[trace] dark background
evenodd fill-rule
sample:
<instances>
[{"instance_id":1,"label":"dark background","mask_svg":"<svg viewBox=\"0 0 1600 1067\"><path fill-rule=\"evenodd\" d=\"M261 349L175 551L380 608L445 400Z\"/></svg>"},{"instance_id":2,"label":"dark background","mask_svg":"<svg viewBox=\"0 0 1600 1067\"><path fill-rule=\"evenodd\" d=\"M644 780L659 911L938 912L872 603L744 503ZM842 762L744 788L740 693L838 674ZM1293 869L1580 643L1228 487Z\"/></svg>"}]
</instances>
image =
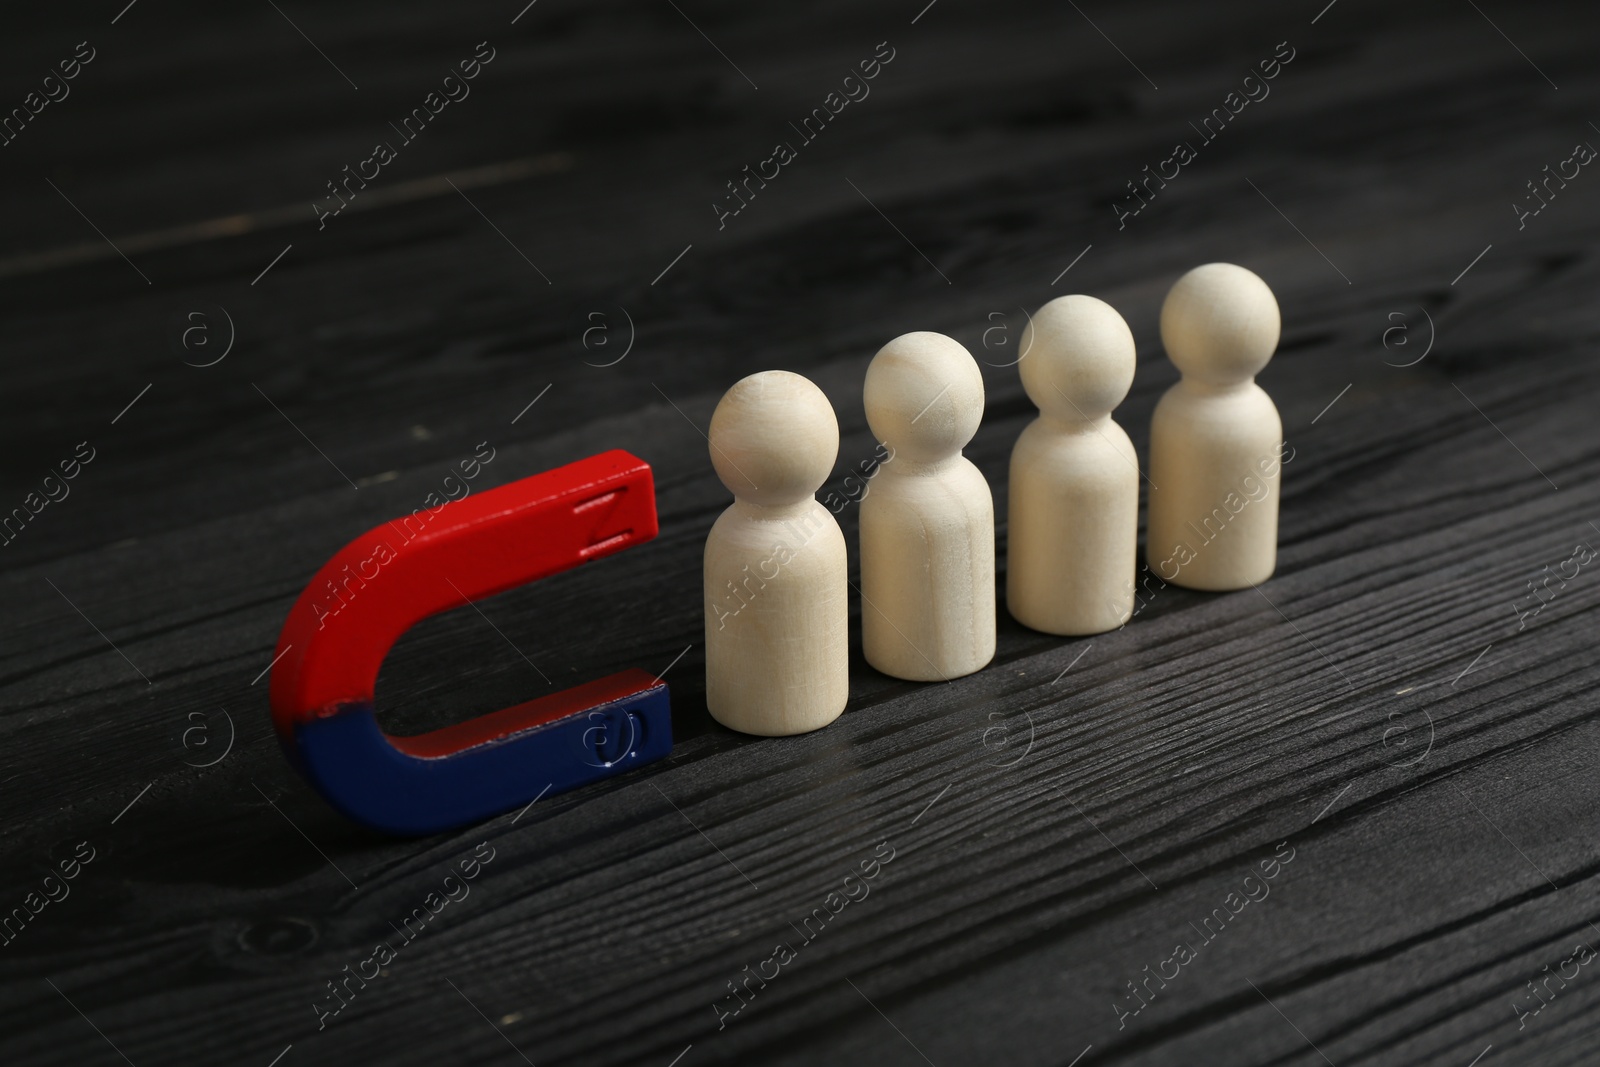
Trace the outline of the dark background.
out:
<instances>
[{"instance_id":1,"label":"dark background","mask_svg":"<svg viewBox=\"0 0 1600 1067\"><path fill-rule=\"evenodd\" d=\"M81 840L96 857L0 954L0 1061L9 1064L938 1064L1571 1064L1596 1062L1600 971L1584 965L1541 1011L1526 983L1596 943L1597 573L1585 568L1520 628L1530 581L1600 539L1595 398L1600 177L1587 167L1519 230L1527 182L1600 137L1594 6L1451 2L1063 3L728 4L704 0L419 5L108 2L13 14L0 43L0 109L12 109L85 39L97 56L0 152L1 511L10 511L85 439L97 458L0 553L0 911L10 913ZM1156 333L1160 298L1183 270L1218 259L1256 270L1281 301L1284 343L1259 380L1278 403L1295 457L1285 468L1279 572L1258 590L1211 596L1167 587L1121 632L1073 641L1026 632L1002 612L995 664L949 685L901 684L865 667L852 622L852 700L839 722L807 737L748 739L715 726L704 709L700 550L727 501L699 433L726 387L761 368L802 371L834 400L843 438L831 489L873 450L859 391L872 352L909 329L949 332L985 363L988 417L967 451L995 488L1003 573L1007 454L1032 414L1011 363L1024 312L1069 291L1096 294L1124 313L1140 346L1139 375L1118 417L1144 454L1152 405L1175 378ZM396 646L378 688L394 730L420 730L549 692L524 655L560 686L631 666L669 673L678 745L666 762L452 834L393 841L349 825L293 775L270 729L264 672L287 609L315 568L356 533L417 507L485 439L497 450L479 490L620 446L655 466L662 534L653 543L481 605L428 621ZM320 1033L313 1004L483 841L496 851L478 880ZM344 212L319 230L311 205L484 40L496 58ZM885 40L896 54L870 87L720 232L711 204ZM896 859L720 1032L712 1004L885 841ZM1144 1011L1119 1025L1114 1005L1284 840L1296 858ZM1286 40L1296 58L1210 145L1190 130ZM1119 232L1114 205L1183 138L1199 157ZM840 517L855 561L855 507Z\"/></svg>"}]
</instances>

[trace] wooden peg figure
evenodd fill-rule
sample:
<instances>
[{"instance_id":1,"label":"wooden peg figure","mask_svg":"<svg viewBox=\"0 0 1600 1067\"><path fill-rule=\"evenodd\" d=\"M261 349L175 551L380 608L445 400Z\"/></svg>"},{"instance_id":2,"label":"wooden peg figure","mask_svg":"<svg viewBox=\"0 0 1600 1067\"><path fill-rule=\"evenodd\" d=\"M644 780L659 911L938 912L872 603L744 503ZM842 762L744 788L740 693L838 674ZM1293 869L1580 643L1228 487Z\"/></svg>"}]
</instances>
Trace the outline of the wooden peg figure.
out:
<instances>
[{"instance_id":1,"label":"wooden peg figure","mask_svg":"<svg viewBox=\"0 0 1600 1067\"><path fill-rule=\"evenodd\" d=\"M704 552L707 706L721 724L745 733L772 736L803 733L824 727L840 715L848 699L848 618L846 545L835 519L813 496L832 470L840 438L833 408L823 393L805 377L785 371L765 371L742 379L726 392L712 417L708 437L714 469L735 499L711 528Z\"/></svg>"},{"instance_id":2,"label":"wooden peg figure","mask_svg":"<svg viewBox=\"0 0 1600 1067\"><path fill-rule=\"evenodd\" d=\"M893 339L878 352L867 369L863 397L867 420L875 436L890 449L890 457L879 468L861 502L860 525L863 650L869 664L886 674L911 681L947 680L974 672L991 662L996 646L993 498L985 478L960 452L977 430L983 414L984 392L981 372L969 352L952 338L933 332L915 332Z\"/></svg>"},{"instance_id":3,"label":"wooden peg figure","mask_svg":"<svg viewBox=\"0 0 1600 1067\"><path fill-rule=\"evenodd\" d=\"M1166 351L1183 376L1159 401L1152 418L1147 558L1150 566L1163 580L1194 589L1218 591L1242 589L1265 581L1275 569L1283 436L1280 416L1271 398L1253 381L1274 353L1280 334L1280 310L1272 292L1261 278L1243 267L1214 262L1189 271L1172 287L1162 307L1160 329Z\"/></svg>"},{"instance_id":4,"label":"wooden peg figure","mask_svg":"<svg viewBox=\"0 0 1600 1067\"><path fill-rule=\"evenodd\" d=\"M1127 434L1110 416L1131 387L1136 365L1136 346L1126 322L1110 305L1087 295L1068 295L1050 301L1034 315L1022 335L1018 368L1025 390L1041 414L1021 433L1011 456L1007 567L1007 606L1012 615L1029 628L1060 635L1085 635L1115 630L1132 616L1137 555L1139 475L1137 455Z\"/></svg>"}]
</instances>

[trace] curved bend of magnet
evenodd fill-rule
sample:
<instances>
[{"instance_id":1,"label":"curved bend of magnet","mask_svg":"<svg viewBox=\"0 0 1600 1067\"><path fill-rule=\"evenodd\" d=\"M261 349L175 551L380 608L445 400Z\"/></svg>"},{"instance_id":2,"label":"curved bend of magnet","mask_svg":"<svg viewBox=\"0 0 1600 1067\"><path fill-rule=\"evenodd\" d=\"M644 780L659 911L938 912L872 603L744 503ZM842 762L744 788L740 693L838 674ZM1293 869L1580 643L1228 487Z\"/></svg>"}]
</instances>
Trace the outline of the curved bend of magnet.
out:
<instances>
[{"instance_id":1,"label":"curved bend of magnet","mask_svg":"<svg viewBox=\"0 0 1600 1067\"><path fill-rule=\"evenodd\" d=\"M643 670L631 669L418 736L385 735L375 718L374 691L380 665L397 638L421 620L653 539L658 529L651 468L627 452L615 450L382 524L348 544L321 568L293 606L278 641L269 689L274 727L291 762L332 806L359 823L395 834L426 834L462 825L665 757L672 745L668 687Z\"/></svg>"}]
</instances>

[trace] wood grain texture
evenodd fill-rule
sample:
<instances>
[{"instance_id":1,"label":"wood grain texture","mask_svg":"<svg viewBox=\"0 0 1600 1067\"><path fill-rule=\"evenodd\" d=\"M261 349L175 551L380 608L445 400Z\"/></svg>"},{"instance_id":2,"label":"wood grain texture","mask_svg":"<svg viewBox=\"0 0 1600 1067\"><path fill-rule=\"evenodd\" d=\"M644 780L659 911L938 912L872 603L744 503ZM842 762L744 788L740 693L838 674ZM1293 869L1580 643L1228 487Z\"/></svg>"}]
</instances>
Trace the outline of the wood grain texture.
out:
<instances>
[{"instance_id":1,"label":"wood grain texture","mask_svg":"<svg viewBox=\"0 0 1600 1067\"><path fill-rule=\"evenodd\" d=\"M1440 1064L1590 1064L1600 1022L1600 976L1586 966L1519 1030L1529 982L1597 939L1597 572L1551 581L1537 616L1527 587L1600 538L1595 409L1600 180L1585 168L1518 229L1528 183L1600 137L1594 13L1556 4L963 5L570 4L521 5L48 8L7 28L0 103L13 108L85 38L98 55L1 153L5 346L3 515L87 439L96 457L5 546L0 623L0 909L19 907L81 840L96 856L0 953L0 1063L21 1064L573 1063ZM1277 404L1294 458L1284 466L1278 572L1258 589L1214 596L1150 582L1125 629L1077 641L1024 631L1002 611L994 665L948 684L899 683L864 664L852 597L850 703L834 725L803 737L753 740L716 727L705 710L699 553L726 498L701 435L717 399L740 376L774 366L806 374L840 413L839 480L874 452L859 400L871 353L910 329L951 334L981 361L989 413L967 450L1007 514L1006 458L1034 410L1009 363L1028 308L1074 290L1106 299L1130 322L1140 363L1120 420L1147 464L1150 410L1175 377L1156 336L1160 299L1183 270L1214 259L1246 265L1270 283L1283 311L1283 344L1259 381ZM392 729L414 732L528 698L557 687L632 665L668 673L679 741L669 761L455 834L396 842L352 828L298 781L276 748L262 680L283 615L315 567L360 530L417 507L482 440L496 448L483 488L617 446L656 468L662 534L648 546L422 624L390 656L377 691ZM347 209L319 230L312 204L484 40L496 57ZM495 857L322 1031L314 1007L483 843ZM1295 58L1208 143L1193 129L1287 40ZM894 58L811 141L792 130L886 41ZM1195 931L1283 841L1294 858L1210 940ZM797 155L719 230L715 204L784 139ZM1183 939L1199 950L1121 1029L1115 1005ZM722 1029L730 983L782 941L796 954ZM1133 217L1129 185L1186 138L1197 155ZM197 310L221 343L224 308L238 332L227 359L178 341ZM133 239L236 215L231 235ZM855 508L840 516L855 569Z\"/></svg>"}]
</instances>

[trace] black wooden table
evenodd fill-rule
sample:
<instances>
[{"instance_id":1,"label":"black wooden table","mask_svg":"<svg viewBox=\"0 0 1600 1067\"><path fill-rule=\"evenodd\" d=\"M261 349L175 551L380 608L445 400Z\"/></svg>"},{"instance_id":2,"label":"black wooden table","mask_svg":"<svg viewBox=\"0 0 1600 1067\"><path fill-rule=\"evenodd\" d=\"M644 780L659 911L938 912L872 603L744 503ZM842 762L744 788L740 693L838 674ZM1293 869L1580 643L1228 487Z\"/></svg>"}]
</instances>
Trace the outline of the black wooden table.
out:
<instances>
[{"instance_id":1,"label":"black wooden table","mask_svg":"<svg viewBox=\"0 0 1600 1067\"><path fill-rule=\"evenodd\" d=\"M0 1063L11 1064L1006 1064L1578 1064L1600 1060L1596 607L1600 605L1596 331L1600 86L1593 7L1479 1L1091 4L740 5L694 1L229 6L112 1L14 15L1 43L3 388ZM1280 406L1288 440L1278 573L1258 589L1214 596L1153 584L1126 628L1081 641L1044 637L1002 617L994 665L950 684L902 684L862 662L853 604L851 703L838 723L806 737L755 740L719 728L705 712L699 553L726 495L701 433L721 392L747 372L784 367L811 376L836 404L843 437L832 489L874 451L859 400L865 363L893 335L921 328L951 333L985 364L988 416L968 452L995 488L1003 569L1007 455L1032 412L1012 365L1025 312L1064 292L1096 294L1124 313L1140 345L1139 375L1118 417L1144 454L1152 405L1176 377L1156 334L1160 299L1182 271L1213 259L1248 265L1278 293L1284 343L1260 381ZM293 774L269 725L265 676L285 613L316 567L358 532L416 508L486 441L481 490L613 447L654 465L662 533L647 546L421 624L394 649L378 686L388 728L415 733L630 666L667 674L678 744L665 762L456 832L398 841L350 825ZM353 980L383 942L380 977ZM856 508L840 517L855 557Z\"/></svg>"}]
</instances>

